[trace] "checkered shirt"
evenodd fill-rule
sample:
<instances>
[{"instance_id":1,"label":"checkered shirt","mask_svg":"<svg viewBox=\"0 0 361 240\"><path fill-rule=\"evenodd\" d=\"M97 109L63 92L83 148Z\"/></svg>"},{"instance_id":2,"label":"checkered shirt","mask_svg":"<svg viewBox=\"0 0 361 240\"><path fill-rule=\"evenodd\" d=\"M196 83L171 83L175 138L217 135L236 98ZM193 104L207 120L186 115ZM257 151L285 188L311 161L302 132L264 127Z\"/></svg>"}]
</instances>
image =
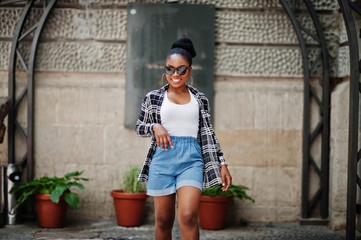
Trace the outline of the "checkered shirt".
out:
<instances>
[{"instance_id":1,"label":"checkered shirt","mask_svg":"<svg viewBox=\"0 0 361 240\"><path fill-rule=\"evenodd\" d=\"M204 161L203 188L206 189L216 185L221 184L220 167L221 162L225 162L224 156L219 143L212 126L211 119L209 102L205 95L187 84L188 88L197 100L200 109L199 120L198 143L200 144L202 151L202 156ZM139 117L136 123L136 132L139 137L152 137L151 144L142 169L139 175L138 180L142 182L148 181L149 167L154 153L156 149L157 145L153 130L153 126L158 123L161 123L160 111L164 96L165 91L169 88L169 84L168 84L159 89L149 92L142 101L141 110Z\"/></svg>"}]
</instances>

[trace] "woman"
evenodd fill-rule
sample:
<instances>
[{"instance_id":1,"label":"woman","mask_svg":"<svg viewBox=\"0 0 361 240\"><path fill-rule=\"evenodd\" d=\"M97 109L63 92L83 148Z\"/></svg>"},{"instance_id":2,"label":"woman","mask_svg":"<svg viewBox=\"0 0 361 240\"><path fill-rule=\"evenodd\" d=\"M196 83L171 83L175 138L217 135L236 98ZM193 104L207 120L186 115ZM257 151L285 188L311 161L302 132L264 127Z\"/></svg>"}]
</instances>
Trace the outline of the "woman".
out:
<instances>
[{"instance_id":1,"label":"woman","mask_svg":"<svg viewBox=\"0 0 361 240\"><path fill-rule=\"evenodd\" d=\"M142 103L141 112L137 121L136 130L139 137L152 137L152 142L142 170L139 176L139 181L147 181L147 194L154 197L155 219L155 239L170 239L175 216L175 200L178 199L178 217L182 239L199 239L198 211L202 188L208 188L222 183L224 192L231 186L231 176L218 141L214 132L211 122L209 102L205 95L186 83L191 78L192 64L192 58L196 56L192 41L186 37L174 42L166 59L165 72L168 84L157 90L153 90L147 94Z\"/></svg>"}]
</instances>

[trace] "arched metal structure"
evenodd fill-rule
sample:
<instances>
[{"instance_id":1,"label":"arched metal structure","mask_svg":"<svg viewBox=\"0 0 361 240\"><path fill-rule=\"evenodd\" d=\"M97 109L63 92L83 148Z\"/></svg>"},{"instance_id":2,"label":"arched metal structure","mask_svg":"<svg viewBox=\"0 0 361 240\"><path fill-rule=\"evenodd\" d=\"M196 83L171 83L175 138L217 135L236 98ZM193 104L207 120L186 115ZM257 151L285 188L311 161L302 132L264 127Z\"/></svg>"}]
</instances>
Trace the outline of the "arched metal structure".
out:
<instances>
[{"instance_id":1,"label":"arched metal structure","mask_svg":"<svg viewBox=\"0 0 361 240\"><path fill-rule=\"evenodd\" d=\"M27 181L31 180L33 177L33 126L34 78L35 60L37 48L42 30L47 19L57 0L42 1L43 12L38 22L25 29L27 18L34 6L35 0L28 0L22 11L14 33L10 56L9 73L9 86L10 108L8 119L8 159L9 163L15 163L15 134L16 130L19 132L22 138L26 143L26 151L21 160L21 165L27 169ZM20 63L27 76L27 84L20 92L20 96L16 96L16 82L17 77L16 73L19 68L16 66ZM27 118L26 131L17 119L19 106L26 98L27 102ZM2 1L0 5L10 4L22 1ZM20 44L26 41L31 42L30 49L24 49L28 45L24 43L20 49Z\"/></svg>"},{"instance_id":2,"label":"arched metal structure","mask_svg":"<svg viewBox=\"0 0 361 240\"><path fill-rule=\"evenodd\" d=\"M307 0L302 1L307 8L309 14L312 19L316 34L312 33L312 31L301 25L297 18L296 7L296 1L279 0L292 23L298 39L302 55L304 79L304 104L303 127L303 152L302 185L302 210L301 215L303 219L311 218L311 211L319 200L320 202L320 217L325 220L328 216L328 209L329 201L328 197L329 187L329 140L330 118L330 107L329 66L328 52L324 35L321 24L311 1ZM316 91L311 84L311 74L320 61L322 64L322 99L317 95ZM322 136L321 151L321 165L317 164L311 153L311 146L315 141L318 136ZM311 98L313 98L319 107L320 118L315 128L311 130L310 120L311 118ZM310 51L307 46L304 34L311 37L316 43L318 53L312 64L309 56ZM320 179L318 188L314 195L310 197L310 182L311 166Z\"/></svg>"},{"instance_id":3,"label":"arched metal structure","mask_svg":"<svg viewBox=\"0 0 361 240\"><path fill-rule=\"evenodd\" d=\"M320 217L324 219L328 217L329 153L329 104L330 100L329 79L329 70L328 55L325 39L321 25L315 10L310 0L303 1L309 15L312 19L316 34L302 26L297 19L297 14L296 7L298 1L292 0L279 0L292 23L296 33L302 53L304 80L304 98L303 143L302 206L302 218L309 219L312 208L319 202L320 204ZM9 95L11 99L8 128L9 146L9 162L15 162L15 133L17 130L26 142L27 147L26 152L21 161L23 165L27 167L27 179L30 180L33 176L33 112L34 90L34 65L36 56L36 52L41 32L49 14L55 5L56 0L43 0L43 13L39 21L28 29L24 29L25 24L35 0L29 0L24 7L15 30L11 51L9 73ZM311 74L316 67L318 63L322 63L322 98L319 97L310 82L311 78ZM23 89L17 98L15 94L16 90L16 71L18 62L27 73L27 86ZM17 119L17 108L27 95L27 127L26 132ZM320 135L322 139L321 150L321 165L317 164L310 153L311 146ZM312 99L316 102L320 113L320 120L314 129L311 130L310 120L311 104ZM319 176L320 180L319 188L314 195L310 197L310 176L311 168ZM311 37L316 43L316 47L319 51L315 59L310 60L309 49L305 40L305 35ZM30 37L32 43L30 48L27 62L20 50L19 43L26 39L29 41ZM357 56L357 66L351 65L351 79L358 78L359 74L358 55ZM355 154L355 146L350 147L350 159L357 159L357 149ZM350 113L350 126L357 126L357 115L356 117ZM22 1L7 0L9 1L0 1L0 5L9 4ZM352 5L351 1L348 2L339 0L340 5ZM357 144L357 136L352 136L353 145ZM352 99L352 109L357 109L355 104L356 100ZM349 185L349 189L355 189L353 183ZM352 86L356 85L356 80L351 80L354 81ZM356 54L355 50L349 54ZM353 172L348 176L355 176ZM351 225L353 232L355 228ZM358 82L357 89L360 89ZM358 159L361 155L359 151ZM359 184L361 181L357 177ZM354 206L353 201L350 205ZM345 15L351 15L349 12ZM356 33L354 27L352 30Z\"/></svg>"},{"instance_id":4,"label":"arched metal structure","mask_svg":"<svg viewBox=\"0 0 361 240\"><path fill-rule=\"evenodd\" d=\"M348 160L348 169L347 192L347 203L346 236L347 240L355 240L356 224L356 200L357 186L361 189L361 179L357 172L357 166L358 162L361 158L361 149L359 149L359 121L360 107L359 98L361 91L360 77L361 69L361 63L359 53L360 48L358 38L358 32L361 30L356 28L355 20L353 14L357 14L361 18L361 8L351 1L349 0L338 0L345 23L347 31L350 59L350 95L349 118L349 137Z\"/></svg>"}]
</instances>

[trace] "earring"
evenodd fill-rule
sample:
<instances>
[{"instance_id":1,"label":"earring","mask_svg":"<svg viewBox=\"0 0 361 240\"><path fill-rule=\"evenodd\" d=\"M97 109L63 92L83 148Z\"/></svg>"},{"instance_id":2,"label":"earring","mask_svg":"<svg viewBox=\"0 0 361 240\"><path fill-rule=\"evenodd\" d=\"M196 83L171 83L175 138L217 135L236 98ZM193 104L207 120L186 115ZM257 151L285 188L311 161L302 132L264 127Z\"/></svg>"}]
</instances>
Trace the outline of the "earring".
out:
<instances>
[{"instance_id":1,"label":"earring","mask_svg":"<svg viewBox=\"0 0 361 240\"><path fill-rule=\"evenodd\" d=\"M162 86L166 85L165 84L164 81L165 73L163 73L162 76Z\"/></svg>"},{"instance_id":2,"label":"earring","mask_svg":"<svg viewBox=\"0 0 361 240\"><path fill-rule=\"evenodd\" d=\"M191 84L190 84L193 88L193 78L194 77L190 76L191 80Z\"/></svg>"}]
</instances>

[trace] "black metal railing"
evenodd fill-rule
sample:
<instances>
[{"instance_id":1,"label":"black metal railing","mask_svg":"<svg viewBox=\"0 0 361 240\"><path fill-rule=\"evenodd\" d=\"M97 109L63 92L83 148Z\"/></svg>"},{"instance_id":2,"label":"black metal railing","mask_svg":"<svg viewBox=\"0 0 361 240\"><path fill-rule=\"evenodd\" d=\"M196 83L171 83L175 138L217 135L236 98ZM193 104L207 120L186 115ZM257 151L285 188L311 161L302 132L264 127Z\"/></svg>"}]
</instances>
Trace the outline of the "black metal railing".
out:
<instances>
[{"instance_id":1,"label":"black metal railing","mask_svg":"<svg viewBox=\"0 0 361 240\"><path fill-rule=\"evenodd\" d=\"M294 1L279 0L292 23L298 39L302 55L304 82L304 104L303 127L303 153L302 176L302 210L301 215L303 219L310 218L312 211L318 202L320 203L320 211L319 216L312 215L313 218L327 219L328 215L329 195L328 197L329 187L329 152L330 102L329 71L329 56L324 35L321 24L312 3L308 0L304 0L303 3L313 23L314 29L309 29L300 22L297 17L297 11L296 6L299 6L299 1ZM321 82L322 92L322 97L319 97L311 82L311 75L320 62L322 66ZM319 120L315 127L311 130L311 110L312 98L316 103L320 113ZM321 154L319 164L315 159L311 154L311 147L315 142L318 137L321 137ZM319 178L319 185L313 196L310 192L310 178L313 171ZM305 37L311 37L315 43L308 47ZM310 52L315 50L319 53L313 54L316 58L310 59Z\"/></svg>"},{"instance_id":2,"label":"black metal railing","mask_svg":"<svg viewBox=\"0 0 361 240\"><path fill-rule=\"evenodd\" d=\"M21 13L15 29L10 55L9 72L9 86L10 108L8 119L8 159L9 163L15 163L15 153L16 131L20 132L20 137L26 142L26 151L20 161L22 166L27 169L26 173L28 182L33 178L33 131L34 89L34 73L36 52L42 30L49 14L53 8L57 0L41 1L43 10L41 16L36 23L30 26L26 25L29 16L32 8L34 7L35 0L26 2ZM26 71L27 82L23 88L19 91L20 95L16 95L18 83L17 85L17 70ZM18 119L18 113L20 105L25 102L27 107L26 111L27 111L26 123L21 123ZM0 5L16 3L22 1L1 1Z\"/></svg>"},{"instance_id":3,"label":"black metal railing","mask_svg":"<svg viewBox=\"0 0 361 240\"><path fill-rule=\"evenodd\" d=\"M346 231L346 240L355 240L356 224L356 200L357 186L361 189L361 180L357 173L357 164L361 157L361 150L359 150L358 142L359 134L359 127L358 123L359 119L359 96L361 92L360 77L360 62L361 64L359 53L360 47L358 44L358 38L357 34L360 29L357 29L353 14L353 13L361 16L361 8L351 1L347 0L338 0L345 23L347 31L349 49L350 59L350 95L349 118L349 132L348 165L347 194L347 208Z\"/></svg>"}]
</instances>

